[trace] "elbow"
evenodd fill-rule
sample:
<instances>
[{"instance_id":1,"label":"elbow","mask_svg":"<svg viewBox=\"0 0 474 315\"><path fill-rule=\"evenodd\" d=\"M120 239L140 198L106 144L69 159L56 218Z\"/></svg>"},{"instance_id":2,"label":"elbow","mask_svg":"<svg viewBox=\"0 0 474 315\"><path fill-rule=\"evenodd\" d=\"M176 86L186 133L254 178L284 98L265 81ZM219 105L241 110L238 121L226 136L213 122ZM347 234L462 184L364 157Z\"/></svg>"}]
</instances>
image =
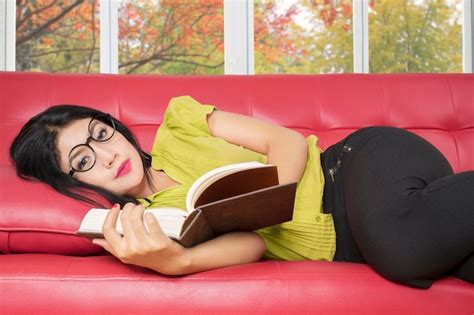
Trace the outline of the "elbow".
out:
<instances>
[{"instance_id":1,"label":"elbow","mask_svg":"<svg viewBox=\"0 0 474 315\"><path fill-rule=\"evenodd\" d=\"M263 256L266 250L266 245L264 240L262 236L259 234L255 232L253 232L254 236L256 239L256 245L257 243L255 254L256 254L253 260L253 262L260 261Z\"/></svg>"},{"instance_id":2,"label":"elbow","mask_svg":"<svg viewBox=\"0 0 474 315\"><path fill-rule=\"evenodd\" d=\"M287 143L291 143L293 148L292 150L296 156L297 156L302 160L306 161L307 156L308 152L308 146L306 138L300 133L296 131L292 130L291 129L292 133L289 134L288 138Z\"/></svg>"},{"instance_id":3,"label":"elbow","mask_svg":"<svg viewBox=\"0 0 474 315\"><path fill-rule=\"evenodd\" d=\"M295 131L296 135L296 140L299 144L301 148L302 155L305 157L307 156L308 148L308 144L306 138L300 133Z\"/></svg>"}]
</instances>

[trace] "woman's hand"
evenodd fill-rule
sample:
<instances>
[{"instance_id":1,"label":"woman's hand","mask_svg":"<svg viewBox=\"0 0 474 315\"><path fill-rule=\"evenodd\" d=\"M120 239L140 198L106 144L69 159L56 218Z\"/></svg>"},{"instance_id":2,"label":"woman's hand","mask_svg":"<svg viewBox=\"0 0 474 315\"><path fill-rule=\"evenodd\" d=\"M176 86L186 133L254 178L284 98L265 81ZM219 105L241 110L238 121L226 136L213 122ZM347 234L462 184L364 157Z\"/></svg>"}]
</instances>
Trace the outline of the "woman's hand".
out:
<instances>
[{"instance_id":1,"label":"woman's hand","mask_svg":"<svg viewBox=\"0 0 474 315\"><path fill-rule=\"evenodd\" d=\"M116 224L120 209L118 203L111 209L106 218L102 229L105 239L94 239L93 243L101 246L124 263L128 264L132 264L149 268L164 274L173 275L183 274L186 269L188 262L188 250L164 234L158 222L152 214L148 213L145 218L149 231L147 231L143 220L144 206L131 203L127 203L122 209L121 219L124 235L122 236L116 230Z\"/></svg>"}]
</instances>

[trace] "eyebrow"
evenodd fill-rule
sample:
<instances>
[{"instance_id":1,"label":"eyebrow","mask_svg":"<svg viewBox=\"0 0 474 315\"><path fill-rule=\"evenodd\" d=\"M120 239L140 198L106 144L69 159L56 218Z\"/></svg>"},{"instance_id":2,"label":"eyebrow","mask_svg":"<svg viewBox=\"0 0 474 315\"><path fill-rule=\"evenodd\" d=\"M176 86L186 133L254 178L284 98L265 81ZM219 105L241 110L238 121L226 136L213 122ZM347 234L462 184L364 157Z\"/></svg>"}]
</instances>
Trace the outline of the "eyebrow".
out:
<instances>
[{"instance_id":1,"label":"eyebrow","mask_svg":"<svg viewBox=\"0 0 474 315\"><path fill-rule=\"evenodd\" d=\"M69 157L69 158L68 162L70 163L72 159L73 160L77 155L78 157L79 153L76 153Z\"/></svg>"},{"instance_id":2,"label":"eyebrow","mask_svg":"<svg viewBox=\"0 0 474 315\"><path fill-rule=\"evenodd\" d=\"M89 132L87 132L87 135L86 140L81 143L76 145L72 147L69 151L70 152L78 145L84 144L86 143L89 136L90 136ZM69 166L71 160L75 158L78 154L78 153L74 154L72 156L68 156L67 158L68 166Z\"/></svg>"}]
</instances>

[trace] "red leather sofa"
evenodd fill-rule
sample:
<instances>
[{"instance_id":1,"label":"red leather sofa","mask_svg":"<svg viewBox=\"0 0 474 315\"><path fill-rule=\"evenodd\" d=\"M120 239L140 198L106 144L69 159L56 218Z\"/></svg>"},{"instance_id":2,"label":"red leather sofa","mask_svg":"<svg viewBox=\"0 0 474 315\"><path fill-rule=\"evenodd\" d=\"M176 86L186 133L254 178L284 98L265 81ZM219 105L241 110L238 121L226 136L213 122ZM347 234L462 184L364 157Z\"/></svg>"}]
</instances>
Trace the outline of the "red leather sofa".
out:
<instances>
[{"instance_id":1,"label":"red leather sofa","mask_svg":"<svg viewBox=\"0 0 474 315\"><path fill-rule=\"evenodd\" d=\"M474 169L474 74L416 74L382 75L368 74L235 76L189 76L53 74L20 72L0 72L0 184L0 314L33 313L104 314L157 313L237 313L279 313L344 314L349 313L474 314L474 286L457 278L447 277L437 280L429 290L422 290L395 284L381 277L365 264L316 261L266 261L208 271L185 276L165 276L141 267L125 264L74 233L88 206L62 196L43 184L27 182L16 177L8 157L10 143L24 123L34 114L53 104L77 104L95 107L112 114L130 127L146 150L150 149L154 136L170 97L189 94L203 103L218 105L220 109L255 116L297 130L306 136L315 133L323 150L358 128L373 125L388 125L406 128L433 143L447 158L456 172Z\"/></svg>"}]
</instances>

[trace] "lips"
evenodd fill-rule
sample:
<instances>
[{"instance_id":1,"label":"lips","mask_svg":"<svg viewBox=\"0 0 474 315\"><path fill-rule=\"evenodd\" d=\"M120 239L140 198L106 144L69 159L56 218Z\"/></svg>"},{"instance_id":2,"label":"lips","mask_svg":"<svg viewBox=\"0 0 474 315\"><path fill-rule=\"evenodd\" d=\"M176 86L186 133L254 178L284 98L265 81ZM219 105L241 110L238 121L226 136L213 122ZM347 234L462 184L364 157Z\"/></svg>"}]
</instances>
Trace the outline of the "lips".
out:
<instances>
[{"instance_id":1,"label":"lips","mask_svg":"<svg viewBox=\"0 0 474 315\"><path fill-rule=\"evenodd\" d=\"M116 178L121 176L124 175L130 171L130 160L128 159L122 163L118 169L116 176Z\"/></svg>"}]
</instances>

